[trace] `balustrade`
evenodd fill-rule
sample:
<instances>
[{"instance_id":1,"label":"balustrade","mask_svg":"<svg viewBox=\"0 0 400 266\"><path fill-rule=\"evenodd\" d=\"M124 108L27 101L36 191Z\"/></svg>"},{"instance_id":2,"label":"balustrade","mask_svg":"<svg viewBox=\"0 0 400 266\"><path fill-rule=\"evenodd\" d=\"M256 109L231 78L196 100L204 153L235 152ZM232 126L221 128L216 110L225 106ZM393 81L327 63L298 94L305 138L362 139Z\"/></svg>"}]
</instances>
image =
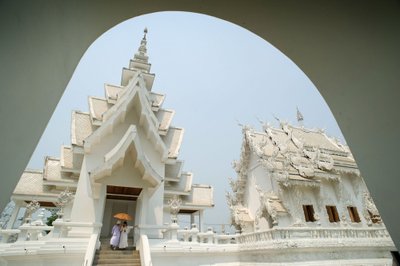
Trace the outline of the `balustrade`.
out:
<instances>
[{"instance_id":1,"label":"balustrade","mask_svg":"<svg viewBox=\"0 0 400 266\"><path fill-rule=\"evenodd\" d=\"M325 239L342 238L346 239L351 238L389 238L388 232L383 228L311 228L275 228L266 231L243 234L238 236L237 239L238 243L242 244L269 241L277 240L294 239Z\"/></svg>"}]
</instances>

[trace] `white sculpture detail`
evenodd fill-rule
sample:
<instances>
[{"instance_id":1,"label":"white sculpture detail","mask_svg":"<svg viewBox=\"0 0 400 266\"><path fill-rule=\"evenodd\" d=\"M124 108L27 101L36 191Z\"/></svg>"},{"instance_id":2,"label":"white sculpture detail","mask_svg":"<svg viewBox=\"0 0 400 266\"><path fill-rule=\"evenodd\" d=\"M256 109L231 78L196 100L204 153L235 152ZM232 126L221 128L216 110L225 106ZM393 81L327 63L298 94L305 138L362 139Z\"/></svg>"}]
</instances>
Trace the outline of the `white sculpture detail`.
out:
<instances>
[{"instance_id":1,"label":"white sculpture detail","mask_svg":"<svg viewBox=\"0 0 400 266\"><path fill-rule=\"evenodd\" d=\"M177 216L180 210L180 209L182 202L182 201L178 195L174 195L173 197L168 200L168 204L170 209L171 219L171 220L173 223L177 223Z\"/></svg>"},{"instance_id":2,"label":"white sculpture detail","mask_svg":"<svg viewBox=\"0 0 400 266\"><path fill-rule=\"evenodd\" d=\"M72 192L69 191L69 188L67 188L59 194L55 203L56 206L60 208L59 212L57 214L59 219L63 219L64 217L64 208L72 201L74 197Z\"/></svg>"},{"instance_id":3,"label":"white sculpture detail","mask_svg":"<svg viewBox=\"0 0 400 266\"><path fill-rule=\"evenodd\" d=\"M257 190L259 194L260 206L257 211L256 214L256 224L258 224L259 220L259 219L264 218L269 222L271 228L278 225L278 212L276 204L273 203L279 200L279 199L272 191L268 192L263 192L256 184L256 190Z\"/></svg>"},{"instance_id":4,"label":"white sculpture detail","mask_svg":"<svg viewBox=\"0 0 400 266\"><path fill-rule=\"evenodd\" d=\"M37 200L33 200L28 204L26 206L26 216L25 221L26 223L30 223L32 214L37 211L40 207L40 205L38 201Z\"/></svg>"},{"instance_id":5,"label":"white sculpture detail","mask_svg":"<svg viewBox=\"0 0 400 266\"><path fill-rule=\"evenodd\" d=\"M366 190L363 194L364 206L364 211L363 213L366 220L368 221L369 225L371 225L373 221L374 222L378 224L382 224L382 220L377 208L372 199L370 195Z\"/></svg>"}]
</instances>

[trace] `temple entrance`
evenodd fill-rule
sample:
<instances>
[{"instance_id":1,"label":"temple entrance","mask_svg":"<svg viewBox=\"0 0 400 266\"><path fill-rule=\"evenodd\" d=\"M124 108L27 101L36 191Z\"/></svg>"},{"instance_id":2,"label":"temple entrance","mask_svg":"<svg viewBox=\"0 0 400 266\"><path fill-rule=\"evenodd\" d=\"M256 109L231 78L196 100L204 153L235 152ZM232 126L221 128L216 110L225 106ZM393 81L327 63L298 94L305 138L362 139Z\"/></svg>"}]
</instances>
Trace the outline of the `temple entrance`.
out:
<instances>
[{"instance_id":1,"label":"temple entrance","mask_svg":"<svg viewBox=\"0 0 400 266\"><path fill-rule=\"evenodd\" d=\"M141 188L137 188L117 186L107 185L107 189L106 200L103 217L103 225L101 231L101 238L105 239L111 237L111 230L117 219L113 217L116 213L126 213L130 215L134 220L127 221L128 226L135 226L135 218L137 204L137 200L142 190ZM129 244L133 244L133 229L129 234Z\"/></svg>"}]
</instances>

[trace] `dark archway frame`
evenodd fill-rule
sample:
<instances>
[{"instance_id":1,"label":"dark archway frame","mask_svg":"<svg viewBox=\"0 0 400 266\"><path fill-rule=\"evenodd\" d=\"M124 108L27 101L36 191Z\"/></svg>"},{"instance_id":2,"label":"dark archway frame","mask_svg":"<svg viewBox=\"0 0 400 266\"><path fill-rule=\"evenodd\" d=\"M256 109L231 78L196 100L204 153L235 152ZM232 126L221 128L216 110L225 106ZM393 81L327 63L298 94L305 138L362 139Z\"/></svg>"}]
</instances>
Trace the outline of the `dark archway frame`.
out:
<instances>
[{"instance_id":1,"label":"dark archway frame","mask_svg":"<svg viewBox=\"0 0 400 266\"><path fill-rule=\"evenodd\" d=\"M398 155L400 148L399 104L400 92L400 2L395 0L387 1L269 1L235 2L224 0L217 1L143 0L105 1L17 1L5 0L0 3L0 78L1 82L0 97L0 111L1 135L0 141L1 167L0 208L4 207L9 198L37 143L80 59L88 47L103 33L112 27L132 17L159 11L185 11L201 13L217 17L244 27L268 41L288 56L301 68L317 87L331 109L347 141L351 148L386 224L397 245L400 246L400 213L398 209L400 180L398 172Z\"/></svg>"}]
</instances>

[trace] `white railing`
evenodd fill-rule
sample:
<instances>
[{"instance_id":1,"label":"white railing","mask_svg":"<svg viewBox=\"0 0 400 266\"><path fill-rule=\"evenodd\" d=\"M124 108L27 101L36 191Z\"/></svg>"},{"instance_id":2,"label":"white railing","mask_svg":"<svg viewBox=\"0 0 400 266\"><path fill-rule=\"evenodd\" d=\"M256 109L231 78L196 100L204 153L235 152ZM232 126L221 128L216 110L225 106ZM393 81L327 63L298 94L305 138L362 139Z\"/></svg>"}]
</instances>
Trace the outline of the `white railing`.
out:
<instances>
[{"instance_id":1,"label":"white railing","mask_svg":"<svg viewBox=\"0 0 400 266\"><path fill-rule=\"evenodd\" d=\"M138 242L136 245L139 251L141 264L143 266L152 266L151 254L150 249L149 242L147 236L148 235L140 235L140 237Z\"/></svg>"},{"instance_id":2,"label":"white railing","mask_svg":"<svg viewBox=\"0 0 400 266\"><path fill-rule=\"evenodd\" d=\"M89 228L91 229L89 233L88 237L95 233L99 233L98 232L102 225L102 223L84 222L75 222L67 221L57 220L53 222L53 225L54 229L49 233L51 233L53 238L61 238L68 237L68 232L73 228Z\"/></svg>"},{"instance_id":3,"label":"white railing","mask_svg":"<svg viewBox=\"0 0 400 266\"><path fill-rule=\"evenodd\" d=\"M28 240L32 241L39 240L45 236L46 234L42 235L44 231L49 231L53 230L54 226L40 225L24 224L18 228L20 231L17 241L23 241Z\"/></svg>"},{"instance_id":4,"label":"white railing","mask_svg":"<svg viewBox=\"0 0 400 266\"><path fill-rule=\"evenodd\" d=\"M179 225L175 223L171 223L167 228L163 230L164 239L169 240L187 242L199 243L218 244L232 244L237 243L235 239L238 235L237 234L233 235L225 234L217 234L214 232L212 227L208 227L207 231L203 232L200 232L196 224L192 224L191 230L187 226L183 229L179 229Z\"/></svg>"},{"instance_id":5,"label":"white railing","mask_svg":"<svg viewBox=\"0 0 400 266\"><path fill-rule=\"evenodd\" d=\"M236 239L239 244L253 243L258 242L278 240L299 239L330 239L339 238L343 239L352 238L370 238L368 239L385 238L390 239L390 236L385 228L275 228L266 231L243 234L239 235Z\"/></svg>"},{"instance_id":6,"label":"white railing","mask_svg":"<svg viewBox=\"0 0 400 266\"><path fill-rule=\"evenodd\" d=\"M15 229L0 229L1 243L8 243L11 236L15 235L19 235L21 232L21 230Z\"/></svg>"},{"instance_id":7,"label":"white railing","mask_svg":"<svg viewBox=\"0 0 400 266\"><path fill-rule=\"evenodd\" d=\"M98 234L92 234L87 247L85 255L84 260L83 266L90 266L92 265L96 250L96 247L98 239Z\"/></svg>"},{"instance_id":8,"label":"white railing","mask_svg":"<svg viewBox=\"0 0 400 266\"><path fill-rule=\"evenodd\" d=\"M135 225L134 230L134 240L135 242L139 241L141 235L146 235L152 239L158 239L162 238L162 232L168 227L164 225L152 225L138 224L140 225Z\"/></svg>"}]
</instances>

